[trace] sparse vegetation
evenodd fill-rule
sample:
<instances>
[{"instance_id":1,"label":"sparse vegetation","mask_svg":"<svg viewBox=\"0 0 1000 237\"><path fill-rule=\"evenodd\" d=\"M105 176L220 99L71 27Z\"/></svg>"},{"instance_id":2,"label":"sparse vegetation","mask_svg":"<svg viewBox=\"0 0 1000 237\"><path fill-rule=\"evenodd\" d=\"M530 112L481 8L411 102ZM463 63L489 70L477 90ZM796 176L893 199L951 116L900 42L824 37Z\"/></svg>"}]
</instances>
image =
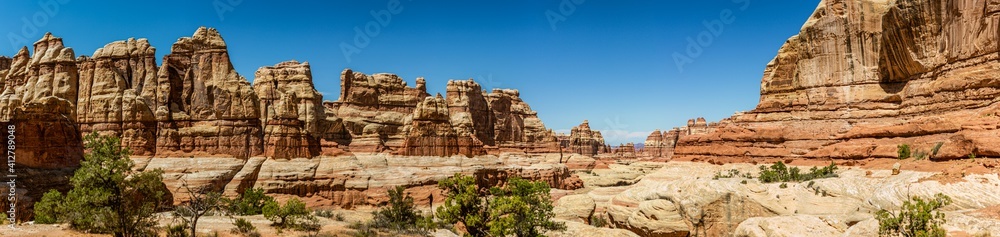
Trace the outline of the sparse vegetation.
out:
<instances>
[{"instance_id":1,"label":"sparse vegetation","mask_svg":"<svg viewBox=\"0 0 1000 237\"><path fill-rule=\"evenodd\" d=\"M936 157L939 152L940 148L943 146L944 142L938 142L931 150L931 158Z\"/></svg>"},{"instance_id":2,"label":"sparse vegetation","mask_svg":"<svg viewBox=\"0 0 1000 237\"><path fill-rule=\"evenodd\" d=\"M760 169L758 180L763 183L786 182L798 182L807 181L815 179L837 177L836 170L838 169L835 164L831 162L831 164L822 168L814 167L810 169L809 173L800 174L800 169L797 167L788 167L783 162L779 161L769 167L763 165L759 167Z\"/></svg>"},{"instance_id":3,"label":"sparse vegetation","mask_svg":"<svg viewBox=\"0 0 1000 237\"><path fill-rule=\"evenodd\" d=\"M779 189L780 188L784 189L788 187L787 183L783 183L779 185Z\"/></svg>"},{"instance_id":4,"label":"sparse vegetation","mask_svg":"<svg viewBox=\"0 0 1000 237\"><path fill-rule=\"evenodd\" d=\"M209 214L209 212L222 209L223 205L223 198L220 193L212 191L209 186L203 186L194 190L190 186L186 181L181 185L188 193L189 199L186 203L176 206L174 212L174 217L180 219L182 224L186 226L190 232L190 236L196 236L197 225L200 218Z\"/></svg>"},{"instance_id":5,"label":"sparse vegetation","mask_svg":"<svg viewBox=\"0 0 1000 237\"><path fill-rule=\"evenodd\" d=\"M876 214L876 218L879 223L879 232L880 236L897 236L916 237L914 236L941 237L946 236L947 232L941 226L946 222L944 213L937 210L952 203L951 198L940 193L929 199L925 199L918 197L911 197L911 200L904 201L900 211L896 213L885 210L879 210Z\"/></svg>"},{"instance_id":6,"label":"sparse vegetation","mask_svg":"<svg viewBox=\"0 0 1000 237\"><path fill-rule=\"evenodd\" d=\"M594 215L590 217L589 224L592 226L599 227L603 227L608 226L608 220L602 216Z\"/></svg>"},{"instance_id":7,"label":"sparse vegetation","mask_svg":"<svg viewBox=\"0 0 1000 237\"><path fill-rule=\"evenodd\" d=\"M452 177L439 182L439 186L446 191L448 196L444 204L438 208L437 214L440 219L447 223L456 224L461 222L470 236L539 236L541 230L560 230L565 229L565 225L551 220L554 216L552 203L549 193L550 187L543 181L529 181L516 177L509 179L504 186L490 188L488 193L481 192L472 177L457 174Z\"/></svg>"},{"instance_id":8,"label":"sparse vegetation","mask_svg":"<svg viewBox=\"0 0 1000 237\"><path fill-rule=\"evenodd\" d=\"M415 210L413 198L405 193L405 188L399 185L393 189L389 189L388 192L390 199L387 206L381 208L373 213L374 217L372 223L373 227L378 229L391 231L395 233L425 234L426 230L417 224L424 218Z\"/></svg>"},{"instance_id":9,"label":"sparse vegetation","mask_svg":"<svg viewBox=\"0 0 1000 237\"><path fill-rule=\"evenodd\" d=\"M125 237L154 235L156 220L154 214L166 200L166 189L162 181L162 171L158 170L138 172L133 170L134 162L128 157L131 153L128 148L122 148L119 137L99 136L96 132L85 136L85 147L87 151L80 166L71 178L70 183L73 188L63 196L59 191L51 190L45 194L40 202L36 203L35 217L43 223L70 223L73 228L92 233L108 233Z\"/></svg>"},{"instance_id":10,"label":"sparse vegetation","mask_svg":"<svg viewBox=\"0 0 1000 237\"><path fill-rule=\"evenodd\" d=\"M897 146L898 159L906 159L910 157L911 156L911 152L910 147L908 144L902 144Z\"/></svg>"},{"instance_id":11,"label":"sparse vegetation","mask_svg":"<svg viewBox=\"0 0 1000 237\"><path fill-rule=\"evenodd\" d=\"M238 197L234 199L224 201L226 202L228 211L232 214L241 215L255 215L262 214L262 210L265 204L274 201L273 197L267 196L262 188L248 188Z\"/></svg>"},{"instance_id":12,"label":"sparse vegetation","mask_svg":"<svg viewBox=\"0 0 1000 237\"><path fill-rule=\"evenodd\" d=\"M283 205L273 200L265 204L262 209L264 217L273 222L273 226L280 228L294 228L301 221L306 221L311 216L309 211L306 207L304 203L297 199L294 198L289 200Z\"/></svg>"},{"instance_id":13,"label":"sparse vegetation","mask_svg":"<svg viewBox=\"0 0 1000 237\"><path fill-rule=\"evenodd\" d=\"M229 231L233 234L240 235L246 237L259 237L261 236L258 231L256 227L249 221L243 218L236 218L233 223L235 227Z\"/></svg>"}]
</instances>

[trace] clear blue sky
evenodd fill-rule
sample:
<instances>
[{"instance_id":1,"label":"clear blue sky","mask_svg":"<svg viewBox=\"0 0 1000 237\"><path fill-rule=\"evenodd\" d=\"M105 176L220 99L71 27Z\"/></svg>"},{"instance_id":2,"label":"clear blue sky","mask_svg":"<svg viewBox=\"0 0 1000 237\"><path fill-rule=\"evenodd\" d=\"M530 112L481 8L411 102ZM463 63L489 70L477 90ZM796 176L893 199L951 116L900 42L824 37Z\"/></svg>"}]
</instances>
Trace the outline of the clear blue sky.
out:
<instances>
[{"instance_id":1,"label":"clear blue sky","mask_svg":"<svg viewBox=\"0 0 1000 237\"><path fill-rule=\"evenodd\" d=\"M794 1L730 0L705 1L517 0L497 1L459 1L401 0L385 26L380 25L370 11L389 12L389 0L357 1L295 1L269 2L248 0L184 1L69 1L47 11L40 3L60 0L33 0L0 2L0 31L6 40L0 41L0 55L13 55L20 46L12 46L11 36L23 37L32 43L46 32L53 32L79 55L89 55L107 43L132 37L147 38L157 48L158 62L178 37L190 36L199 26L217 27L227 42L235 68L251 81L257 68L292 59L311 62L316 87L327 100L336 100L339 92L339 73L346 67L369 74L384 72L399 74L412 86L416 77L426 77L429 93L443 93L447 79L475 79L486 87L516 88L549 127L563 132L587 118L594 129L604 130L608 143L641 142L650 131L684 125L689 118L704 117L712 122L730 116L733 112L753 109L759 99L759 88L763 70L785 40L797 32L820 0ZM673 53L687 54L688 38L697 39L701 33L713 34L704 21L731 20L679 71ZM363 30L367 24L378 24L379 32L348 59L342 52L342 43L355 46L355 26ZM724 12L732 13L730 17L719 17Z\"/></svg>"}]
</instances>

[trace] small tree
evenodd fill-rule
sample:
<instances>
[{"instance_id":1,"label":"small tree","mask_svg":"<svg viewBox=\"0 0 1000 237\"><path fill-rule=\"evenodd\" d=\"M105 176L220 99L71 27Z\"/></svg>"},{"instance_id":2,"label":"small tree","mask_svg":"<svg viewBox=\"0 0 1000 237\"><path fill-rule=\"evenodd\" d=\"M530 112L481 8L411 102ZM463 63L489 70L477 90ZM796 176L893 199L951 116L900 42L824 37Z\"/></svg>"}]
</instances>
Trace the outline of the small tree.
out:
<instances>
[{"instance_id":1,"label":"small tree","mask_svg":"<svg viewBox=\"0 0 1000 237\"><path fill-rule=\"evenodd\" d=\"M200 218L212 211L221 209L223 205L222 199L223 198L220 193L211 191L209 186L203 186L195 190L192 189L188 183L184 180L182 186L188 193L190 200L183 204L176 207L174 213L175 217L182 219L182 222L189 231L191 236L196 236L197 224Z\"/></svg>"},{"instance_id":2,"label":"small tree","mask_svg":"<svg viewBox=\"0 0 1000 237\"><path fill-rule=\"evenodd\" d=\"M904 202L899 213L895 213L884 210L879 210L876 214L876 218L879 222L879 232L880 236L890 236L899 235L907 237L944 237L947 233L941 226L946 222L944 213L937 210L942 207L951 204L951 199L947 196L939 193L934 196L934 198L925 200L919 197L914 197Z\"/></svg>"},{"instance_id":3,"label":"small tree","mask_svg":"<svg viewBox=\"0 0 1000 237\"><path fill-rule=\"evenodd\" d=\"M452 177L439 182L439 186L446 191L448 196L444 204L438 208L438 216L443 221L450 223L460 222L464 224L469 235L474 236L540 236L539 230L558 230L566 228L564 224L551 221L554 216L552 204L547 183L540 181L528 181L517 177L509 179L505 186L491 188L489 192L490 196L483 195L472 177L457 174Z\"/></svg>"},{"instance_id":4,"label":"small tree","mask_svg":"<svg viewBox=\"0 0 1000 237\"><path fill-rule=\"evenodd\" d=\"M549 193L550 189L547 183L541 181L531 182L518 177L510 178L505 186L491 188L490 193L494 197L489 206L489 215L491 220L487 225L492 236L508 236L512 235L521 237L532 236L541 236L538 230L560 230L565 229L565 224L551 221L554 216L551 198Z\"/></svg>"},{"instance_id":5,"label":"small tree","mask_svg":"<svg viewBox=\"0 0 1000 237\"><path fill-rule=\"evenodd\" d=\"M230 213L238 215L255 215L262 214L262 210L265 204L275 201L273 197L267 196L262 188L248 188L237 198L231 200L227 200L227 208Z\"/></svg>"},{"instance_id":6,"label":"small tree","mask_svg":"<svg viewBox=\"0 0 1000 237\"><path fill-rule=\"evenodd\" d=\"M295 223L300 219L307 218L310 213L303 202L295 198L289 200L282 206L277 201L273 201L266 203L262 209L264 217L272 221L274 226L281 228L294 227Z\"/></svg>"},{"instance_id":7,"label":"small tree","mask_svg":"<svg viewBox=\"0 0 1000 237\"><path fill-rule=\"evenodd\" d=\"M447 193L447 197L443 205L438 207L437 214L442 221L450 223L456 223L461 222L465 227L468 233L473 236L485 236L489 231L487 226L488 216L484 197L481 195L473 177L456 174L452 177L438 182L439 187Z\"/></svg>"},{"instance_id":8,"label":"small tree","mask_svg":"<svg viewBox=\"0 0 1000 237\"><path fill-rule=\"evenodd\" d=\"M401 186L398 186L393 189L387 190L390 198L388 205L374 212L374 223L376 228L387 228L398 231L413 229L416 225L417 221L421 216L417 213L414 207L414 198L404 193L405 189Z\"/></svg>"},{"instance_id":9,"label":"small tree","mask_svg":"<svg viewBox=\"0 0 1000 237\"><path fill-rule=\"evenodd\" d=\"M162 180L162 170L139 172L133 171L134 163L129 159L130 149L121 147L120 138L107 136L98 136L96 132L85 137L85 147L87 151L79 167L69 181L73 188L63 196L58 192L49 191L37 205L36 212L42 222L69 222L73 228L94 233L112 233L116 236L128 237L149 235L153 233L152 228L156 225L154 213L166 199L166 190Z\"/></svg>"}]
</instances>

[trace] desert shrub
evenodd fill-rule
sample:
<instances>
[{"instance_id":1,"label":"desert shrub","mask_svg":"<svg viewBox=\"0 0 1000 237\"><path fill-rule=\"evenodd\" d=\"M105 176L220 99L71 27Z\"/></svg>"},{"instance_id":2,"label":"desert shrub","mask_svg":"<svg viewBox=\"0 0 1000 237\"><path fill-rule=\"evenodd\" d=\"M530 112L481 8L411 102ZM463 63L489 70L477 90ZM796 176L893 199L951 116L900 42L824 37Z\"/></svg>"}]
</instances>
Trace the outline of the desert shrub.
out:
<instances>
[{"instance_id":1,"label":"desert shrub","mask_svg":"<svg viewBox=\"0 0 1000 237\"><path fill-rule=\"evenodd\" d=\"M249 221L243 218L236 218L233 222L235 227L229 231L233 234L248 237L259 237L261 236L258 231L256 227Z\"/></svg>"},{"instance_id":2,"label":"desert shrub","mask_svg":"<svg viewBox=\"0 0 1000 237\"><path fill-rule=\"evenodd\" d=\"M188 201L176 206L173 213L175 218L180 219L182 223L189 229L191 236L196 236L197 225L200 218L207 215L214 211L224 208L224 199L220 193L211 190L211 186L204 186L194 189L184 180L182 186L188 193L189 197Z\"/></svg>"},{"instance_id":3,"label":"desert shrub","mask_svg":"<svg viewBox=\"0 0 1000 237\"><path fill-rule=\"evenodd\" d=\"M898 159L906 159L910 157L911 156L911 152L910 147L908 144L902 144L897 146Z\"/></svg>"},{"instance_id":4,"label":"desert shrub","mask_svg":"<svg viewBox=\"0 0 1000 237\"><path fill-rule=\"evenodd\" d=\"M721 171L717 172L713 178L714 179L716 180L722 178L729 178L740 177L740 171L735 169L732 169L728 171L724 175Z\"/></svg>"},{"instance_id":5,"label":"desert shrub","mask_svg":"<svg viewBox=\"0 0 1000 237\"><path fill-rule=\"evenodd\" d=\"M373 223L376 228L398 231L402 231L415 230L416 224L420 216L414 207L414 198L404 193L405 189L401 186L398 186L393 189L388 189L388 194L390 198L388 205L381 208L373 213L374 214Z\"/></svg>"},{"instance_id":6,"label":"desert shrub","mask_svg":"<svg viewBox=\"0 0 1000 237\"><path fill-rule=\"evenodd\" d=\"M373 237L378 236L378 233L374 227L369 223L357 222L349 224L348 228L355 230L350 234L354 237Z\"/></svg>"},{"instance_id":7,"label":"desert shrub","mask_svg":"<svg viewBox=\"0 0 1000 237\"><path fill-rule=\"evenodd\" d=\"M601 216L594 215L590 217L589 224L592 226L599 227L603 227L608 226L608 220L605 218Z\"/></svg>"},{"instance_id":8,"label":"desert shrub","mask_svg":"<svg viewBox=\"0 0 1000 237\"><path fill-rule=\"evenodd\" d=\"M470 236L539 236L539 230L560 230L565 229L565 225L551 220L554 216L552 202L550 197L548 184L541 181L529 181L516 177L508 179L505 186L490 188L488 193L482 193L472 177L457 174L452 177L439 182L439 186L446 191L447 197L444 204L438 208L438 217L445 222L453 224L461 222Z\"/></svg>"},{"instance_id":9,"label":"desert shrub","mask_svg":"<svg viewBox=\"0 0 1000 237\"><path fill-rule=\"evenodd\" d=\"M293 222L292 229L299 231L305 232L308 234L305 236L313 237L318 236L320 230L322 226L321 225L317 217L312 215L308 215L297 219Z\"/></svg>"},{"instance_id":10,"label":"desert shrub","mask_svg":"<svg viewBox=\"0 0 1000 237\"><path fill-rule=\"evenodd\" d=\"M333 218L334 216L334 215L333 211L329 210L315 210L313 213L315 216L327 218Z\"/></svg>"},{"instance_id":11,"label":"desert shrub","mask_svg":"<svg viewBox=\"0 0 1000 237\"><path fill-rule=\"evenodd\" d=\"M925 199L918 197L911 197L911 200L904 201L900 211L898 213L885 210L879 210L876 214L876 218L879 223L879 232L880 236L892 236L899 235L908 237L913 236L941 237L946 236L947 231L942 226L946 221L944 213L938 210L942 207L951 204L951 198L940 193L929 199Z\"/></svg>"},{"instance_id":12,"label":"desert shrub","mask_svg":"<svg viewBox=\"0 0 1000 237\"><path fill-rule=\"evenodd\" d=\"M778 187L783 189L788 187L787 183L783 183L779 185L780 186Z\"/></svg>"},{"instance_id":13,"label":"desert shrub","mask_svg":"<svg viewBox=\"0 0 1000 237\"><path fill-rule=\"evenodd\" d=\"M110 233L116 236L144 236L153 234L156 221L154 214L166 200L166 189L162 181L162 170L157 170L140 172L133 170L134 162L128 157L131 153L128 148L122 148L119 137L99 136L96 132L86 136L84 145L86 149L81 165L70 179L72 189L64 196L58 192L47 192L36 211L44 222L69 223L73 228L92 233Z\"/></svg>"},{"instance_id":14,"label":"desert shrub","mask_svg":"<svg viewBox=\"0 0 1000 237\"><path fill-rule=\"evenodd\" d=\"M227 208L230 213L238 215L255 215L262 214L262 210L265 204L274 201L273 197L267 196L262 188L248 188L238 197L231 200L227 200Z\"/></svg>"},{"instance_id":15,"label":"desert shrub","mask_svg":"<svg viewBox=\"0 0 1000 237\"><path fill-rule=\"evenodd\" d=\"M942 147L944 143L942 142L938 142L931 150L931 156L932 158L936 156L939 152L940 148Z\"/></svg>"},{"instance_id":16,"label":"desert shrub","mask_svg":"<svg viewBox=\"0 0 1000 237\"><path fill-rule=\"evenodd\" d=\"M838 169L835 164L831 162L831 164L822 168L812 167L808 173L801 173L799 167L787 167L783 162L779 161L769 167L763 165L759 167L760 169L758 180L763 183L786 182L800 182L823 178L837 177L835 171Z\"/></svg>"},{"instance_id":17,"label":"desert shrub","mask_svg":"<svg viewBox=\"0 0 1000 237\"><path fill-rule=\"evenodd\" d=\"M179 224L175 225L167 225L166 228L166 236L169 237L190 237L190 234L184 224Z\"/></svg>"},{"instance_id":18,"label":"desert shrub","mask_svg":"<svg viewBox=\"0 0 1000 237\"><path fill-rule=\"evenodd\" d=\"M309 211L306 207L304 203L294 197L293 199L288 200L283 206L276 201L270 201L263 206L262 210L264 217L273 222L273 226L280 228L284 228L295 227L298 221L307 219L311 216Z\"/></svg>"},{"instance_id":19,"label":"desert shrub","mask_svg":"<svg viewBox=\"0 0 1000 237\"><path fill-rule=\"evenodd\" d=\"M59 209L60 207L59 203L63 203L63 195L58 191L53 189L45 193L40 201L35 203L34 208L35 217L34 218L35 223L42 224L52 224L57 223L59 214L64 211Z\"/></svg>"}]
</instances>

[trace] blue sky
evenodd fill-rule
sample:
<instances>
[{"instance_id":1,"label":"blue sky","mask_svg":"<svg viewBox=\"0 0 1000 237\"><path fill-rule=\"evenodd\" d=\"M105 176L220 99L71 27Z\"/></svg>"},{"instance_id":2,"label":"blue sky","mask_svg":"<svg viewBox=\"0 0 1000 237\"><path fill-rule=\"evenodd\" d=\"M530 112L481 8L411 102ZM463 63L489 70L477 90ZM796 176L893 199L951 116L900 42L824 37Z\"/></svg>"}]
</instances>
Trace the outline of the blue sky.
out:
<instances>
[{"instance_id":1,"label":"blue sky","mask_svg":"<svg viewBox=\"0 0 1000 237\"><path fill-rule=\"evenodd\" d=\"M772 59L783 42L798 31L820 0L792 1L732 0L704 1L519 0L487 1L374 0L370 1L295 1L269 2L248 0L164 1L130 1L34 0L0 2L0 31L6 40L0 41L0 55L13 55L21 45L32 43L46 32L53 32L79 55L89 55L109 42L130 38L146 38L157 48L158 62L178 37L190 36L199 26L217 27L227 42L236 70L251 81L257 68L292 59L311 62L316 88L330 101L339 95L339 74L345 67L369 74L384 72L398 74L412 86L416 77L426 77L429 93L443 93L447 79L473 79L489 88L516 88L549 128L565 132L587 118L592 128L603 130L608 143L641 142L651 130L683 126L689 118L704 117L712 122L730 116L733 112L753 109L759 99L759 88L764 66ZM358 27L369 41L355 42ZM679 68L674 55L682 55L688 60ZM344 48L355 49L345 56ZM690 47L693 40L700 50Z\"/></svg>"}]
</instances>

